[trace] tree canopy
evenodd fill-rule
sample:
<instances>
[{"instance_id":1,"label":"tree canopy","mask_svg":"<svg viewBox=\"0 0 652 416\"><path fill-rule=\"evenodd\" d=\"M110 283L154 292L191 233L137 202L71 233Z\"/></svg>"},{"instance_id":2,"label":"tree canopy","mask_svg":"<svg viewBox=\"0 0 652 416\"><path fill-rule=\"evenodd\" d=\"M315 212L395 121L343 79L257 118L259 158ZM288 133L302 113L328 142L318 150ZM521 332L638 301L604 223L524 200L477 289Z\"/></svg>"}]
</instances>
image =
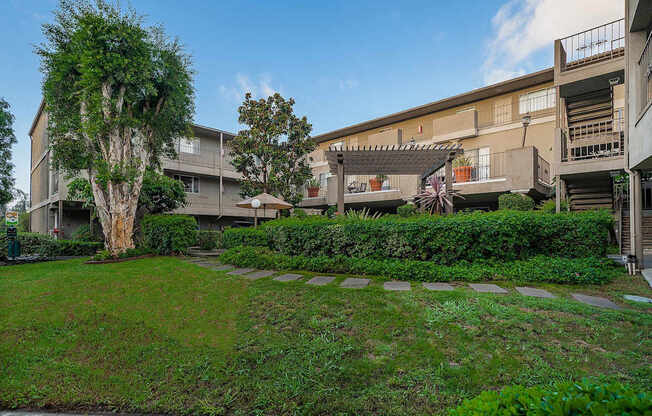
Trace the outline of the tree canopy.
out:
<instances>
[{"instance_id":1,"label":"tree canopy","mask_svg":"<svg viewBox=\"0 0 652 416\"><path fill-rule=\"evenodd\" d=\"M4 208L13 198L13 188L14 184L13 169L13 164L11 163L12 155L11 147L16 143L16 139L13 127L14 118L11 112L9 103L4 99L0 97L0 207Z\"/></svg>"},{"instance_id":2,"label":"tree canopy","mask_svg":"<svg viewBox=\"0 0 652 416\"><path fill-rule=\"evenodd\" d=\"M313 175L306 159L307 154L314 150L315 146L309 135L313 128L306 117L299 118L293 113L294 98L286 100L278 93L265 99L256 100L247 92L244 102L239 108L239 122L248 127L238 133L232 143L232 165L243 175L240 193L242 197L249 197L264 192L279 196L294 205L301 201L303 186Z\"/></svg>"},{"instance_id":3,"label":"tree canopy","mask_svg":"<svg viewBox=\"0 0 652 416\"><path fill-rule=\"evenodd\" d=\"M43 91L48 117L48 129L54 165L72 174L87 170L98 215L104 231L107 248L115 255L133 246L131 237L136 209L146 168L159 165L162 156L176 157L174 139L190 134L190 125L194 111L194 93L190 58L177 40L168 40L161 27L145 27L141 16L132 10L124 11L117 4L106 1L60 0L54 23L42 25L46 42L35 49L41 58L41 69L44 74Z\"/></svg>"}]
</instances>

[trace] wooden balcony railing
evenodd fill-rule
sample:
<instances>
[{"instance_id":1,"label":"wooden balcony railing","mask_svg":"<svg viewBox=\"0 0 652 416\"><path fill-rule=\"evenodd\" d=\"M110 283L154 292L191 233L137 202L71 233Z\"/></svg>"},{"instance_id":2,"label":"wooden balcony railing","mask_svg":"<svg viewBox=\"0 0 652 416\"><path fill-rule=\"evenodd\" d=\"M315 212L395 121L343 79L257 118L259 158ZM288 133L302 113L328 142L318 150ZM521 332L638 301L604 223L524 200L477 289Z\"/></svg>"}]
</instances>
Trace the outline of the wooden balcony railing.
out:
<instances>
[{"instance_id":1,"label":"wooden balcony railing","mask_svg":"<svg viewBox=\"0 0 652 416\"><path fill-rule=\"evenodd\" d=\"M562 162L620 156L624 154L624 143L623 122L622 118L616 118L603 121L589 123L562 129Z\"/></svg>"}]
</instances>

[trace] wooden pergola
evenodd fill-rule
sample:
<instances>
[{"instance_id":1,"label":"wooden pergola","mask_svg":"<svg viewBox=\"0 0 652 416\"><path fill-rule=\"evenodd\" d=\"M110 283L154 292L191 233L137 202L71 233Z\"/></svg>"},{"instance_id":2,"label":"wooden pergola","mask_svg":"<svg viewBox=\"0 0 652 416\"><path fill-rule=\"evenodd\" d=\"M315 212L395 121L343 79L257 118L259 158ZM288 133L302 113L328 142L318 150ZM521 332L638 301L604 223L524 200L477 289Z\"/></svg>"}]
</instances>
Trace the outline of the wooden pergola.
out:
<instances>
[{"instance_id":1,"label":"wooden pergola","mask_svg":"<svg viewBox=\"0 0 652 416\"><path fill-rule=\"evenodd\" d=\"M325 153L331 173L337 176L337 207L338 213L344 213L344 201L345 175L371 175L375 174L414 175L420 175L420 182L421 190L425 189L425 180L443 166L445 167L446 192L450 194L452 190L452 160L464 151L460 145L425 145L407 144L403 145L371 146L353 147L330 146ZM452 207L447 207L448 212L452 212Z\"/></svg>"}]
</instances>

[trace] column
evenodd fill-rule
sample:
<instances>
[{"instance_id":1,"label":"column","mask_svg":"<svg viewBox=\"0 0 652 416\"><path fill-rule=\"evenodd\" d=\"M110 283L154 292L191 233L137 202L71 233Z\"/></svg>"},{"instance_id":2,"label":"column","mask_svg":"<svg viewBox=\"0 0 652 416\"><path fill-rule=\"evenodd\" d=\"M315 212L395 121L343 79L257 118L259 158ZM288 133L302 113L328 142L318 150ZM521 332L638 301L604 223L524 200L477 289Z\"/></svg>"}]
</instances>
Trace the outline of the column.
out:
<instances>
[{"instance_id":1,"label":"column","mask_svg":"<svg viewBox=\"0 0 652 416\"><path fill-rule=\"evenodd\" d=\"M337 191L337 211L339 215L344 215L344 188L345 184L343 159L338 158L337 165L337 184L338 182Z\"/></svg>"}]
</instances>

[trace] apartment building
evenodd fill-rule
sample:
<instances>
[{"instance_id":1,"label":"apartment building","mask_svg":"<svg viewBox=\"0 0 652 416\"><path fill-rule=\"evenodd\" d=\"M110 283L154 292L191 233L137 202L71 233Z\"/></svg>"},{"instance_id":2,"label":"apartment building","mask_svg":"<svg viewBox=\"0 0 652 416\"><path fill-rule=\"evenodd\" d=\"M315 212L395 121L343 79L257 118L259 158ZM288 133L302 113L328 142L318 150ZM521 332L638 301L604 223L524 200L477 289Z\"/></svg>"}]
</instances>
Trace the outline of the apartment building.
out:
<instances>
[{"instance_id":1,"label":"apartment building","mask_svg":"<svg viewBox=\"0 0 652 416\"><path fill-rule=\"evenodd\" d=\"M321 184L318 195L304 199L302 207L321 208L336 203L335 183L324 157L324 152L329 146L360 147L411 144L460 144L464 150L465 159L458 162L453 186L463 198L456 199L456 209L473 208L496 209L499 195L508 192L526 193L538 201L552 196L551 169L557 100L553 68L544 70L417 107L316 136L318 147L310 156L312 169ZM351 175L346 177L345 205L347 209L366 206L390 210L411 200L418 191L419 181L415 176L389 175L383 178L381 189L371 190L370 181L374 176Z\"/></svg>"},{"instance_id":2,"label":"apartment building","mask_svg":"<svg viewBox=\"0 0 652 416\"><path fill-rule=\"evenodd\" d=\"M239 182L241 175L232 167L229 147L229 143L234 137L233 133L198 125L193 125L194 137L180 139L177 144L178 158L174 160L166 159L162 161L163 173L183 182L189 204L176 212L195 216L201 229L214 229L224 225L243 223L252 223L254 214L252 210L234 206L241 200L239 194ZM49 149L47 126L47 115L42 102L29 133L31 140L31 198L30 225L33 232L55 235L60 238L69 238L80 225L89 223L90 213L81 203L68 197L67 186L69 182L62 173L55 171L51 166L51 155ZM258 211L258 218L274 218L276 214L275 210Z\"/></svg>"},{"instance_id":3,"label":"apartment building","mask_svg":"<svg viewBox=\"0 0 652 416\"><path fill-rule=\"evenodd\" d=\"M629 252L635 255L640 268L652 267L652 264L644 264L645 254L652 250L652 109L652 45L652 0L626 0L625 9L625 37L626 117L626 127L628 143L626 150L626 166L629 172L629 210L625 212L624 232L630 231L631 236L624 242Z\"/></svg>"}]
</instances>

